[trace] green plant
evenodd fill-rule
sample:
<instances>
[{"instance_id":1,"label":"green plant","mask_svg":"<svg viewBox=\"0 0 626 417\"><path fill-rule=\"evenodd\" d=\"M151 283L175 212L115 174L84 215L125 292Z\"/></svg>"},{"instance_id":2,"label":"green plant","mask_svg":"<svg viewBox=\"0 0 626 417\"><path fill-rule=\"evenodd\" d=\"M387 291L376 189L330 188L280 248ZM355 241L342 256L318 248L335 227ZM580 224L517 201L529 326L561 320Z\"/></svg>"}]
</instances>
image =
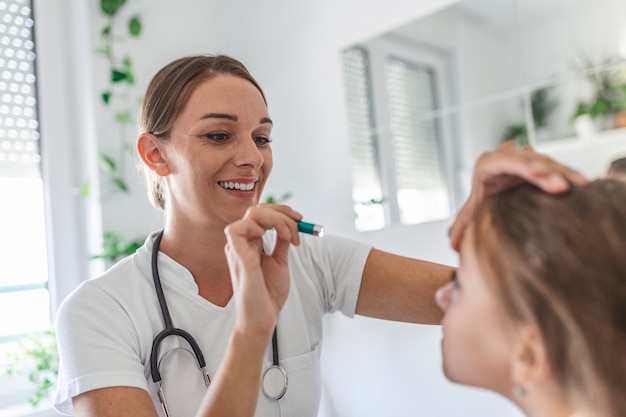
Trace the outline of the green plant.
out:
<instances>
[{"instance_id":1,"label":"green plant","mask_svg":"<svg viewBox=\"0 0 626 417\"><path fill-rule=\"evenodd\" d=\"M535 89L531 93L530 98L533 121L535 129L544 128L548 126L548 121L549 117L558 105L557 101L551 97L551 93L552 87L547 86ZM529 144L528 130L525 123L512 123L505 128L501 138L502 141L512 140L516 142L521 146Z\"/></svg>"},{"instance_id":2,"label":"green plant","mask_svg":"<svg viewBox=\"0 0 626 417\"><path fill-rule=\"evenodd\" d=\"M582 115L589 115L592 120L595 120L602 116L610 114L613 112L611 103L607 99L603 98L597 98L589 102L581 101L577 103L576 109L571 119L573 121L578 117Z\"/></svg>"},{"instance_id":3,"label":"green plant","mask_svg":"<svg viewBox=\"0 0 626 417\"><path fill-rule=\"evenodd\" d=\"M104 106L112 110L113 121L116 125L119 133L119 150L116 156L108 155L102 152L99 153L99 166L104 175L108 180L108 189L103 198L105 199L116 192L128 192L129 188L124 175L125 160L132 156L133 147L129 143L127 139L127 129L135 125L134 108L137 102L129 99L131 88L135 82L135 78L132 59L127 55L120 57L116 54L116 46L130 38L135 38L140 36L142 29L142 23L138 15L130 17L126 23L126 35L121 35L115 31L118 27L116 23L122 8L126 4L126 0L100 0L100 10L106 18L106 22L100 33L102 44L96 50L96 54L103 57L107 66L108 82L106 86L100 93L100 99ZM87 180L79 189L79 193L84 196L90 195L90 184Z\"/></svg>"},{"instance_id":4,"label":"green plant","mask_svg":"<svg viewBox=\"0 0 626 417\"><path fill-rule=\"evenodd\" d=\"M528 132L525 124L519 124L515 123L508 126L505 130L502 136L502 141L506 141L510 140L515 141L519 146L529 145Z\"/></svg>"},{"instance_id":5,"label":"green plant","mask_svg":"<svg viewBox=\"0 0 626 417\"><path fill-rule=\"evenodd\" d=\"M592 97L588 100L581 100L577 102L576 107L571 119L573 121L578 117L585 114L589 115L593 121L600 117L613 115L622 110L626 110L626 78L623 57L612 56L605 59L598 66L586 57L583 57L584 62L583 69L589 71L586 77L592 88Z\"/></svg>"},{"instance_id":6,"label":"green plant","mask_svg":"<svg viewBox=\"0 0 626 417\"><path fill-rule=\"evenodd\" d=\"M557 101L551 97L551 93L552 87L542 87L534 90L531 94L531 105L533 120L535 128L542 128L547 127L549 117L558 105Z\"/></svg>"},{"instance_id":7,"label":"green plant","mask_svg":"<svg viewBox=\"0 0 626 417\"><path fill-rule=\"evenodd\" d=\"M276 197L272 195L267 196L263 202L266 204L280 204L289 199L293 196L291 192L287 192L282 195L283 196L277 197Z\"/></svg>"},{"instance_id":8,"label":"green plant","mask_svg":"<svg viewBox=\"0 0 626 417\"><path fill-rule=\"evenodd\" d=\"M132 254L143 244L143 240L137 240L129 241L112 232L103 232L103 252L92 256L92 259L106 259L115 262L121 258Z\"/></svg>"},{"instance_id":9,"label":"green plant","mask_svg":"<svg viewBox=\"0 0 626 417\"><path fill-rule=\"evenodd\" d=\"M127 55L119 56L117 47L129 39L139 37L142 30L142 23L138 15L131 16L122 26L116 24L120 18L123 7L127 4L127 0L99 0L100 10L105 18L105 23L100 32L101 45L95 51L97 55L103 58L106 66L107 83L100 93L100 101L110 112L118 133L117 142L119 144L117 154L111 155L100 151L98 155L99 168L102 173L103 183L102 202L117 193L128 193L130 188L125 177L126 167L126 161L133 159L133 148L127 139L135 124L136 100L130 98L135 81L134 67L131 57ZM102 253L92 256L92 259L104 259L115 261L121 257L134 253L143 241L129 241L110 231L104 231L103 236L103 246ZM87 180L80 188L79 192L83 196L90 196L90 184ZM121 26L125 30L122 34L118 33Z\"/></svg>"},{"instance_id":10,"label":"green plant","mask_svg":"<svg viewBox=\"0 0 626 417\"><path fill-rule=\"evenodd\" d=\"M357 203L363 206L375 205L379 205L384 203L386 199L382 198L378 199L372 198L370 200L359 202Z\"/></svg>"},{"instance_id":11,"label":"green plant","mask_svg":"<svg viewBox=\"0 0 626 417\"><path fill-rule=\"evenodd\" d=\"M35 392L28 398L28 402L34 407L46 398L56 381L59 367L59 361L54 331L50 330L42 334L28 336L18 341L18 347L15 351L7 353L7 358L8 366L6 371L7 375L17 375L26 374L28 378L35 386Z\"/></svg>"}]
</instances>

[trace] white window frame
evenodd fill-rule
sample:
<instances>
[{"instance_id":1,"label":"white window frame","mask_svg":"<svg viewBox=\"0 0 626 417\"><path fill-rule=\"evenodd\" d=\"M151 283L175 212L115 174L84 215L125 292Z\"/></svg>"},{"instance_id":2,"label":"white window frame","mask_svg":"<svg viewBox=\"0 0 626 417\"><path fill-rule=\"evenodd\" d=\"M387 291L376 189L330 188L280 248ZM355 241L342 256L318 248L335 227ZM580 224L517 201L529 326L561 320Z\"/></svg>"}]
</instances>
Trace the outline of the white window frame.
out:
<instances>
[{"instance_id":1,"label":"white window frame","mask_svg":"<svg viewBox=\"0 0 626 417\"><path fill-rule=\"evenodd\" d=\"M453 90L451 72L452 59L446 52L424 45L417 45L396 35L384 35L356 46L366 51L368 59L372 102L379 158L379 166L384 199L385 227L401 224L397 195L398 188L396 183L394 162L390 125L390 115L387 107L388 97L385 85L385 60L390 57L414 64L431 68L436 76L435 99L438 109L445 109L451 106ZM423 116L436 118L439 136L439 155L443 179L448 191L449 210L439 219L433 219L432 221L449 219L456 206L455 197L456 186L453 173L452 130L451 117L435 109L432 113Z\"/></svg>"},{"instance_id":2,"label":"white window frame","mask_svg":"<svg viewBox=\"0 0 626 417\"><path fill-rule=\"evenodd\" d=\"M87 236L101 236L98 231L90 233L84 229L99 224L93 220L98 214L99 204L79 196L76 192L78 185L97 171L97 163L85 156L96 154L81 146L87 147L96 142L89 139L75 140L76 137L89 138L95 130L94 123L90 118L93 96L90 64L93 52L89 37L83 35L90 32L89 21L89 4L83 0L31 0L35 23L35 46L37 53L37 80L42 162L42 176L44 183L48 255L48 288L50 292L53 322L60 302L83 281L104 268L103 264L89 260L100 242L87 242ZM0 410L0 417L30 417L59 416L48 403L34 409L28 404L20 403L34 388L23 380L12 379L0 374Z\"/></svg>"}]
</instances>

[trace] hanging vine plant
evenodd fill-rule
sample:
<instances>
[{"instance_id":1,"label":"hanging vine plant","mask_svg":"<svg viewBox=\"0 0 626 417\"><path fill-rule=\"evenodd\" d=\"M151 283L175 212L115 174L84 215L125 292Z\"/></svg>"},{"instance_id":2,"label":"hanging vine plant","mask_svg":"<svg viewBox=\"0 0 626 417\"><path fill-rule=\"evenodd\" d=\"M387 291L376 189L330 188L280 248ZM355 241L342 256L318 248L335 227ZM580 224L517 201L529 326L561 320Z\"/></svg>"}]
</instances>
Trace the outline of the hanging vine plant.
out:
<instances>
[{"instance_id":1,"label":"hanging vine plant","mask_svg":"<svg viewBox=\"0 0 626 417\"><path fill-rule=\"evenodd\" d=\"M114 156L100 152L98 156L98 160L100 169L108 180L109 191L103 198L109 197L113 193L129 191L129 186L124 177L124 161L128 156L132 155L133 149L127 140L127 129L135 125L135 119L132 112L136 102L128 98L135 81L132 59L127 55L120 57L116 54L116 46L129 39L139 37L142 30L142 23L138 15L128 18L125 27L125 33L121 34L116 32L120 26L116 24L126 0L100 0L100 10L106 18L106 23L100 32L101 46L96 49L96 54L104 58L107 66L108 80L107 86L101 91L100 96L102 104L112 110L119 134L120 145L118 154ZM80 194L84 196L90 195L90 184L87 180L81 187Z\"/></svg>"},{"instance_id":2,"label":"hanging vine plant","mask_svg":"<svg viewBox=\"0 0 626 417\"><path fill-rule=\"evenodd\" d=\"M100 31L101 44L96 50L96 54L104 59L106 65L107 83L100 93L100 100L105 107L110 109L119 134L119 145L117 156L99 152L98 156L99 167L105 179L106 189L102 197L102 201L117 193L128 193L130 188L124 176L125 170L124 162L132 158L134 149L128 140L129 132L135 125L136 121L134 116L137 100L130 98L135 82L133 62L130 56L118 54L118 47L130 39L140 37L142 30L142 23L140 17L136 15L130 16L122 26L119 21L123 7L127 4L127 0L99 0L100 10L106 19L105 24ZM142 244L144 240L128 240L111 231L104 231L103 236L103 244L102 253L92 256L92 259L106 259L114 262L122 257L132 254ZM87 197L90 193L90 188L88 180L81 188L81 194Z\"/></svg>"}]
</instances>

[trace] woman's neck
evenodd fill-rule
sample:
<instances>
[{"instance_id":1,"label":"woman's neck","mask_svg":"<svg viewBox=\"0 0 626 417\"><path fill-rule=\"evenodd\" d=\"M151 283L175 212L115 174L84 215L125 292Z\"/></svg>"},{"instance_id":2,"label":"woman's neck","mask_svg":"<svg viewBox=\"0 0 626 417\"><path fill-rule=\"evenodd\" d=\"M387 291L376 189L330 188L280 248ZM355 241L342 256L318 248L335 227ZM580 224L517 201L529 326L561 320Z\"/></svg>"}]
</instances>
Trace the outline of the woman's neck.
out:
<instances>
[{"instance_id":1,"label":"woman's neck","mask_svg":"<svg viewBox=\"0 0 626 417\"><path fill-rule=\"evenodd\" d=\"M232 296L232 284L224 250L226 239L222 228L196 228L192 230L181 227L176 227L166 224L160 250L174 260L186 268L192 275L198 287L199 293L202 297L219 306L225 306Z\"/></svg>"}]
</instances>

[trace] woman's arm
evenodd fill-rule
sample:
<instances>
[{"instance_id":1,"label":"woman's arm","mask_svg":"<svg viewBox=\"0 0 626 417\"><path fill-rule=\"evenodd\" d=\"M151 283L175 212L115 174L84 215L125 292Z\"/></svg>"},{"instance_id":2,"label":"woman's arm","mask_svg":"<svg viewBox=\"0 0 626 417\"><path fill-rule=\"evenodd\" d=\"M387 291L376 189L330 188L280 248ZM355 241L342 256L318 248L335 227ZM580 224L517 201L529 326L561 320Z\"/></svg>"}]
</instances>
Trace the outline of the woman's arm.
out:
<instances>
[{"instance_id":1,"label":"woman's arm","mask_svg":"<svg viewBox=\"0 0 626 417\"><path fill-rule=\"evenodd\" d=\"M139 388L129 387L112 387L93 390L79 395L73 398L73 402L74 412L76 417L158 417L150 396L145 390Z\"/></svg>"},{"instance_id":2,"label":"woman's arm","mask_svg":"<svg viewBox=\"0 0 626 417\"><path fill-rule=\"evenodd\" d=\"M442 311L436 304L434 296L436 290L450 280L452 267L396 255L381 251L373 248L366 261L356 310L356 314L376 318L426 324L439 324L442 316Z\"/></svg>"}]
</instances>

